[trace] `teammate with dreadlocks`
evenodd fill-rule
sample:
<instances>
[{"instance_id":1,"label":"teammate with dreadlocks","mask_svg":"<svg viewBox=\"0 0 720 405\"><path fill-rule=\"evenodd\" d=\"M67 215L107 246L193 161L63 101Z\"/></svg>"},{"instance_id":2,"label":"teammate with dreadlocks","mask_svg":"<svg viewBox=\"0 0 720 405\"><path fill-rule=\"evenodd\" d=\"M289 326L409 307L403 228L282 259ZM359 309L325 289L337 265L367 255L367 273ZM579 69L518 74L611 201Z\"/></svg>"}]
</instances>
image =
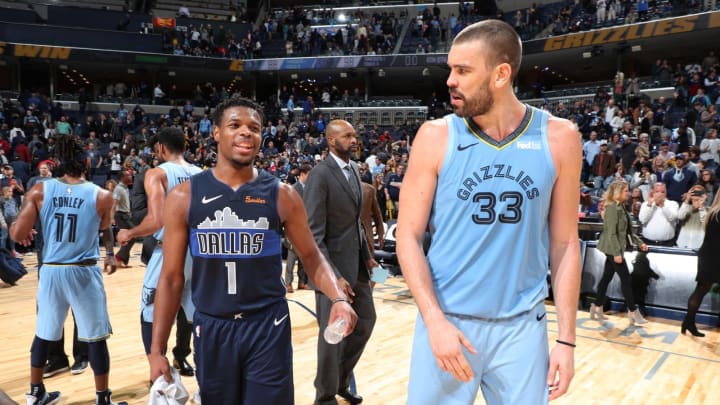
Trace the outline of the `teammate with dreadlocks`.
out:
<instances>
[{"instance_id":1,"label":"teammate with dreadlocks","mask_svg":"<svg viewBox=\"0 0 720 405\"><path fill-rule=\"evenodd\" d=\"M109 355L106 341L111 331L101 268L97 264L100 254L96 233L88 230L96 229L103 230L103 240L106 250L106 262L111 268L111 275L116 269L113 248L113 239L110 227L111 222L112 194L87 181L83 177L85 170L83 148L76 136L62 136L57 139L55 153L60 163L57 169L61 177L35 185L25 196L20 214L10 230L10 236L18 242L28 246L34 235L33 227L39 217L44 238L42 274L38 285L36 335L31 347L31 389L26 396L28 405L45 405L58 403L60 396L60 391L47 392L43 383L43 368L47 359L49 343L60 339L68 309L72 307L77 323L79 340L89 342L89 358L95 377L96 405L126 405L126 402L113 404L108 386L109 374Z\"/></svg>"}]
</instances>

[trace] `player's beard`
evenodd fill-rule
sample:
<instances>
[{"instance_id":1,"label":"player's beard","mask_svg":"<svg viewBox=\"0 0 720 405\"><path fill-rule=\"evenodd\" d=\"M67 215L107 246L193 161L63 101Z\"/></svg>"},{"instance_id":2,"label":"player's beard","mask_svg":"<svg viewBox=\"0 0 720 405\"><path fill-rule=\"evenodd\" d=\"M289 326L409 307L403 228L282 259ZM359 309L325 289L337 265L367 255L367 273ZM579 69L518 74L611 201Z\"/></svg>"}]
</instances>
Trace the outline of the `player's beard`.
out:
<instances>
[{"instance_id":1,"label":"player's beard","mask_svg":"<svg viewBox=\"0 0 720 405\"><path fill-rule=\"evenodd\" d=\"M494 103L494 98L489 86L490 78L487 78L482 84L474 96L467 97L458 90L452 89L450 91L451 96L460 96L464 103L460 106L453 105L455 114L463 118L483 115L490 111Z\"/></svg>"},{"instance_id":2,"label":"player's beard","mask_svg":"<svg viewBox=\"0 0 720 405\"><path fill-rule=\"evenodd\" d=\"M351 159L352 155L357 149L357 145L355 146L354 151L352 146L348 146L347 148L343 148L338 142L336 142L334 151L337 156L343 159Z\"/></svg>"}]
</instances>

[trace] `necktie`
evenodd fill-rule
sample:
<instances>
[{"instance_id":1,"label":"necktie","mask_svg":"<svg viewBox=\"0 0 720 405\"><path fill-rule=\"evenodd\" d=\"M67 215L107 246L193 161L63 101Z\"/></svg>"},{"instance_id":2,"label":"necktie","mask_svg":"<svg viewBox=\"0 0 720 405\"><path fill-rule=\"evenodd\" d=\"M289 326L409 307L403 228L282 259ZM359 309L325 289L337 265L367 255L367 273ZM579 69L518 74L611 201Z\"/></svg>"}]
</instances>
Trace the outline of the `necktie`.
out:
<instances>
[{"instance_id":1,"label":"necktie","mask_svg":"<svg viewBox=\"0 0 720 405\"><path fill-rule=\"evenodd\" d=\"M344 168L348 182L356 200L358 200L360 195L360 190L358 182L352 170L350 165L346 165Z\"/></svg>"}]
</instances>

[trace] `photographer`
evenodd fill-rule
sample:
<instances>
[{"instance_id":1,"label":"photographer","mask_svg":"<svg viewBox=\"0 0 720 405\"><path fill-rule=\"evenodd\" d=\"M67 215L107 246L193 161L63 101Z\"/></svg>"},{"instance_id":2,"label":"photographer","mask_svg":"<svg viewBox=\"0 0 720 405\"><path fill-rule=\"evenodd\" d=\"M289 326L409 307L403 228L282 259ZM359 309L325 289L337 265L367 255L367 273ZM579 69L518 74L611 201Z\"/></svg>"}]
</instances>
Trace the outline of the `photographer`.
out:
<instances>
[{"instance_id":1,"label":"photographer","mask_svg":"<svg viewBox=\"0 0 720 405\"><path fill-rule=\"evenodd\" d=\"M677 239L676 246L680 248L693 249L699 249L702 244L704 236L704 221L707 211L705 204L707 199L707 195L703 186L699 185L694 185L685 195L682 204L678 212L678 218L681 228Z\"/></svg>"}]
</instances>

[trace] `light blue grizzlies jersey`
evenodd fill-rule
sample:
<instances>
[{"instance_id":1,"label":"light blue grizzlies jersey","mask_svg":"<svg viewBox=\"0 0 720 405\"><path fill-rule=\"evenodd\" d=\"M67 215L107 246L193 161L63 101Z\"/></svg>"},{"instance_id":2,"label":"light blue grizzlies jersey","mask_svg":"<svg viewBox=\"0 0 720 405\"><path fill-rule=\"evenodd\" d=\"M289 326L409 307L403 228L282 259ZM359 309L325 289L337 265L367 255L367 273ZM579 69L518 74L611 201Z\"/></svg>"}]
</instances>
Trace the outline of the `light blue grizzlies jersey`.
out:
<instances>
[{"instance_id":1,"label":"light blue grizzlies jersey","mask_svg":"<svg viewBox=\"0 0 720 405\"><path fill-rule=\"evenodd\" d=\"M44 263L76 263L99 258L99 248L98 235L101 219L97 212L96 204L99 187L93 183L83 182L76 184L69 184L56 179L43 182L43 202L39 216L41 222L44 241L43 253Z\"/></svg>"},{"instance_id":2,"label":"light blue grizzlies jersey","mask_svg":"<svg viewBox=\"0 0 720 405\"><path fill-rule=\"evenodd\" d=\"M167 187L166 194L176 186L188 180L193 175L202 171L202 169L193 165L184 166L173 162L165 162L157 166L165 172L167 179ZM156 240L162 241L164 233L164 226L157 231L153 235Z\"/></svg>"},{"instance_id":3,"label":"light blue grizzlies jersey","mask_svg":"<svg viewBox=\"0 0 720 405\"><path fill-rule=\"evenodd\" d=\"M547 295L546 277L549 263L549 240L548 219L552 189L556 175L547 137L548 114L526 105L526 113L518 129L501 142L497 142L481 131L471 119L465 119L453 114L446 117L448 125L448 145L439 177L430 219L431 245L428 255L432 278L440 305L444 312L492 319L507 318L531 309Z\"/></svg>"}]
</instances>

